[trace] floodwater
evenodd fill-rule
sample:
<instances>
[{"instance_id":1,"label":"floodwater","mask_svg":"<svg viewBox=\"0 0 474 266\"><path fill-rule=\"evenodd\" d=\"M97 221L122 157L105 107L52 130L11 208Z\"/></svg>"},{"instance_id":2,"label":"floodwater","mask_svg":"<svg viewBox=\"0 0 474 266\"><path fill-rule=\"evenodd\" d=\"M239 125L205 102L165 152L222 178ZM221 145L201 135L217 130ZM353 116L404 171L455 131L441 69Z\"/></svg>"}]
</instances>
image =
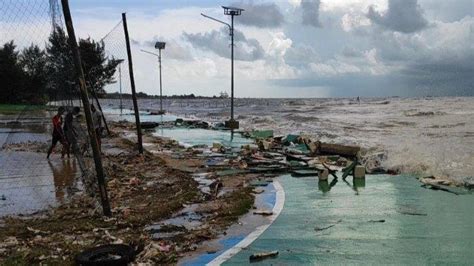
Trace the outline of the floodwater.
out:
<instances>
[{"instance_id":1,"label":"floodwater","mask_svg":"<svg viewBox=\"0 0 474 266\"><path fill-rule=\"evenodd\" d=\"M46 160L46 154L41 152L21 152L4 149L5 144L18 144L32 142L45 143L49 144L51 140L50 131L50 120L51 114L45 111L31 111L25 110L16 113L0 114L0 217L7 215L13 215L33 213L64 202L81 188L81 184L77 181L80 176L80 170L74 159L61 160L57 153L52 154L50 161ZM55 150L60 151L60 144Z\"/></svg>"},{"instance_id":2,"label":"floodwater","mask_svg":"<svg viewBox=\"0 0 474 266\"><path fill-rule=\"evenodd\" d=\"M467 265L474 261L474 198L473 194L459 195L422 188L415 178L408 176L367 176L365 181L353 183L348 177L348 184L340 180L331 187L328 183L320 184L316 178L295 178L288 175L279 178L285 190L286 199L283 211L274 223L254 242L246 249L224 263L230 265L240 265L249 263L249 256L253 253L278 250L279 254L277 258L264 260L258 263L266 265L325 264L337 265L344 264L366 264L370 265L393 264L417 265L428 264L446 264Z\"/></svg>"},{"instance_id":3,"label":"floodwater","mask_svg":"<svg viewBox=\"0 0 474 266\"><path fill-rule=\"evenodd\" d=\"M305 133L326 142L353 144L386 152L385 167L397 167L404 173L428 175L446 175L460 179L471 176L474 171L474 97L427 97L423 98L362 98L360 104L354 99L335 98L321 99L235 99L235 114L243 129L274 129L276 134ZM230 116L230 99L164 99L164 109L177 116L191 116L210 121L224 121ZM157 110L159 100L142 99L139 106L144 110ZM118 105L118 100L102 100L109 106ZM125 103L131 106L131 100Z\"/></svg>"},{"instance_id":4,"label":"floodwater","mask_svg":"<svg viewBox=\"0 0 474 266\"><path fill-rule=\"evenodd\" d=\"M32 213L60 203L65 203L69 197L75 194L81 185L80 183L76 183L80 175L80 170L75 159L70 159L62 160L58 158L54 158L48 161L45 154L41 153L23 152L0 152L0 198L0 216ZM59 155L51 155L55 157Z\"/></svg>"}]
</instances>

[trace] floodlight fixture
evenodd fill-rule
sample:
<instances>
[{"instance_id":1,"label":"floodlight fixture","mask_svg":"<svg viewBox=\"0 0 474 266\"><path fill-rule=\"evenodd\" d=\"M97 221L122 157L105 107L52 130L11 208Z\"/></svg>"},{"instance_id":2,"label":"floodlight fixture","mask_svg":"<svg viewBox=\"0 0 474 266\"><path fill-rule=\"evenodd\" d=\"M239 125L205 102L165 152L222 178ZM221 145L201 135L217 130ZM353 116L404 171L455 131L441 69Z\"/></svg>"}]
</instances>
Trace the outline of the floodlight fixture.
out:
<instances>
[{"instance_id":1,"label":"floodlight fixture","mask_svg":"<svg viewBox=\"0 0 474 266\"><path fill-rule=\"evenodd\" d=\"M160 49L158 50L165 49L166 42L165 44L165 42L161 42L159 41L155 43L155 49Z\"/></svg>"}]
</instances>

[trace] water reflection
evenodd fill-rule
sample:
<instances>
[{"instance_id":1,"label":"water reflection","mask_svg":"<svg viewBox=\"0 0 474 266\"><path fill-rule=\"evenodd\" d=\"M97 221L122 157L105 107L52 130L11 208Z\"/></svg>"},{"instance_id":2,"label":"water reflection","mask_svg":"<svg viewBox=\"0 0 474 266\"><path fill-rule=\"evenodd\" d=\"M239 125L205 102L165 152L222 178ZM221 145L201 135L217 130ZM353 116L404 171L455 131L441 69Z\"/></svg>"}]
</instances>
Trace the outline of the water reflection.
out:
<instances>
[{"instance_id":1,"label":"water reflection","mask_svg":"<svg viewBox=\"0 0 474 266\"><path fill-rule=\"evenodd\" d=\"M75 187L75 177L78 170L76 163L76 160L72 159L63 160L55 165L49 160L48 163L51 169L53 176L55 191L56 200L61 203L64 203L66 192L68 197L72 196L72 188Z\"/></svg>"}]
</instances>

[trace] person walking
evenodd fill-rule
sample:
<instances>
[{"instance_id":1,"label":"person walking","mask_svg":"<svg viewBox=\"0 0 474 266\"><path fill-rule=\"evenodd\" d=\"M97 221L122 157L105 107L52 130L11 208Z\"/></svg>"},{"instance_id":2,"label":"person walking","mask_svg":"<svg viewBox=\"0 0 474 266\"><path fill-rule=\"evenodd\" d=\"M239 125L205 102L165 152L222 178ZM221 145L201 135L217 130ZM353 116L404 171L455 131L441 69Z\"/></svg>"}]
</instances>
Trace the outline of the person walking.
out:
<instances>
[{"instance_id":1,"label":"person walking","mask_svg":"<svg viewBox=\"0 0 474 266\"><path fill-rule=\"evenodd\" d=\"M62 157L63 159L66 153L67 153L69 159L69 153L68 146L62 126L63 123L62 116L65 111L65 108L61 106L60 108L59 106L57 113L52 119L53 126L52 137L52 141L51 145L48 150L47 155L47 159L49 159L51 154L59 141L62 145Z\"/></svg>"},{"instance_id":2,"label":"person walking","mask_svg":"<svg viewBox=\"0 0 474 266\"><path fill-rule=\"evenodd\" d=\"M94 127L98 144L100 151L101 149L101 145L102 127L102 113L98 110L96 109L94 105L91 105L92 117Z\"/></svg>"}]
</instances>

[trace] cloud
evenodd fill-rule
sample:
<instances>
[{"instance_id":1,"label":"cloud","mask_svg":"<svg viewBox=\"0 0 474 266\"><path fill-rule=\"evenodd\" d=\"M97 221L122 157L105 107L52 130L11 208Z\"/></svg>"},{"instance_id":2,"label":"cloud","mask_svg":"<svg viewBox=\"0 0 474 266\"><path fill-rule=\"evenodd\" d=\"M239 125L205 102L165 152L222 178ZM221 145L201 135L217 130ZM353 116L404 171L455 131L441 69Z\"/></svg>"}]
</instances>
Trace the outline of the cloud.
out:
<instances>
[{"instance_id":1,"label":"cloud","mask_svg":"<svg viewBox=\"0 0 474 266\"><path fill-rule=\"evenodd\" d=\"M315 27L320 27L323 25L320 23L319 16L320 0L302 0L300 7L302 10L302 24L307 25Z\"/></svg>"},{"instance_id":2,"label":"cloud","mask_svg":"<svg viewBox=\"0 0 474 266\"><path fill-rule=\"evenodd\" d=\"M368 11L367 16L372 22L382 27L393 31L405 33L411 33L419 31L424 29L428 26L428 22L423 15L423 11L420 6L417 2L417 0L389 0L388 5L387 11L383 14L375 10L374 6L370 6Z\"/></svg>"},{"instance_id":3,"label":"cloud","mask_svg":"<svg viewBox=\"0 0 474 266\"><path fill-rule=\"evenodd\" d=\"M315 50L314 49L314 48L306 44L297 44L297 45L290 47L287 51L284 56L285 62L290 65L297 66L299 66L310 63L313 63L320 60L319 56Z\"/></svg>"},{"instance_id":4,"label":"cloud","mask_svg":"<svg viewBox=\"0 0 474 266\"><path fill-rule=\"evenodd\" d=\"M251 3L247 4L240 3L234 5L244 9L241 16L236 19L235 22L245 25L258 27L259 28L274 28L282 26L284 22L284 17L279 8L275 3L269 3L255 4Z\"/></svg>"},{"instance_id":5,"label":"cloud","mask_svg":"<svg viewBox=\"0 0 474 266\"><path fill-rule=\"evenodd\" d=\"M212 52L222 57L230 58L230 47L229 32L227 27L223 27L219 30L215 30L204 33L195 33L197 34L183 32L184 39L188 41L194 48ZM250 38L246 38L244 34L238 30L234 30L234 56L236 60L249 61L253 61L263 59L265 53L261 45L256 39Z\"/></svg>"},{"instance_id":6,"label":"cloud","mask_svg":"<svg viewBox=\"0 0 474 266\"><path fill-rule=\"evenodd\" d=\"M194 58L190 51L189 47L185 47L182 43L175 39L171 39L162 37L155 36L152 41L146 41L137 45L154 50L154 46L157 41L166 42L166 46L163 52L163 59L172 59L186 61L190 61L194 60Z\"/></svg>"}]
</instances>

